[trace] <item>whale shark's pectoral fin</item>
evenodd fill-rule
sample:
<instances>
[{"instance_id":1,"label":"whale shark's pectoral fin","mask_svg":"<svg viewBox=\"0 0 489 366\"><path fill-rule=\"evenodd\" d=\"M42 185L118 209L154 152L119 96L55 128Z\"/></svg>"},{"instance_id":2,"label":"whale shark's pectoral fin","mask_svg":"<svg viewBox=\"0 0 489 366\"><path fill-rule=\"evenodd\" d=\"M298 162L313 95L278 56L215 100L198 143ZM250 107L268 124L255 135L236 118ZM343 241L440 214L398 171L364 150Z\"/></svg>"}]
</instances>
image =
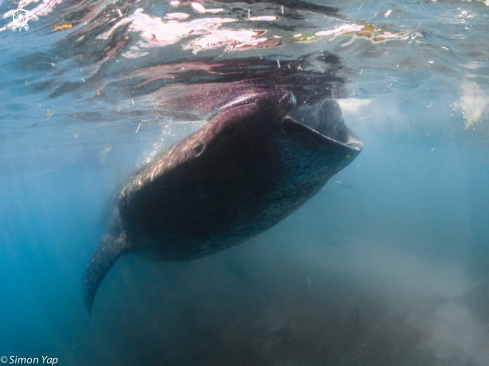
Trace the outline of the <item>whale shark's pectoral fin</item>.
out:
<instances>
[{"instance_id":1,"label":"whale shark's pectoral fin","mask_svg":"<svg viewBox=\"0 0 489 366\"><path fill-rule=\"evenodd\" d=\"M84 292L84 297L88 312L91 314L92 307L95 296L100 284L114 263L123 255L127 253L130 247L126 239L125 231L118 237L110 235L104 235L99 242L98 246L93 254L84 274L83 284Z\"/></svg>"}]
</instances>

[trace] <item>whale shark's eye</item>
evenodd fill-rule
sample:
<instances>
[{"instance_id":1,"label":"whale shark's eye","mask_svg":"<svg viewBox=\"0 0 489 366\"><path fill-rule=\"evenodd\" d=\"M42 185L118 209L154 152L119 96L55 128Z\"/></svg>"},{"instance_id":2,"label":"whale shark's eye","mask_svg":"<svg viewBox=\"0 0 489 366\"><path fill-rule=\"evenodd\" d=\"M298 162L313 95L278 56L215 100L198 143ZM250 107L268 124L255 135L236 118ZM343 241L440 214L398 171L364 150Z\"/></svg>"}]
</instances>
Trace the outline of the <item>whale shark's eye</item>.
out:
<instances>
[{"instance_id":1,"label":"whale shark's eye","mask_svg":"<svg viewBox=\"0 0 489 366\"><path fill-rule=\"evenodd\" d=\"M200 144L198 145L193 148L196 153L199 154L203 151L204 147L204 144Z\"/></svg>"}]
</instances>

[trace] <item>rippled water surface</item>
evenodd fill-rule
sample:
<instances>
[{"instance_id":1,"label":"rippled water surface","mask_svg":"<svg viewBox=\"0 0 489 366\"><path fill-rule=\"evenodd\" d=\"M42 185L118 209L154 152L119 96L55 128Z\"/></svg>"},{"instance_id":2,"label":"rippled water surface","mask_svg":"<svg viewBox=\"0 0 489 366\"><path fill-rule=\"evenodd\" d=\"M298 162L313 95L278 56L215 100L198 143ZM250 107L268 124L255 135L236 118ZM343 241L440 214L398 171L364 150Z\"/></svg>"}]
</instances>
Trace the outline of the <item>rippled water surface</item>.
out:
<instances>
[{"instance_id":1,"label":"rippled water surface","mask_svg":"<svg viewBox=\"0 0 489 366\"><path fill-rule=\"evenodd\" d=\"M489 1L480 1L259 1L171 1L0 0L0 116L0 353L11 364L18 358L55 357L60 365L489 365L489 187ZM358 158L336 176L307 204L276 226L244 244L203 259L181 263L163 263L128 255L119 260L102 283L91 316L86 311L82 293L83 272L104 229L100 213L118 182L160 152L204 125L217 110L255 93L266 93L285 87L297 97L296 120L319 118L306 109L330 99L338 100L347 126L363 141L364 149ZM12 30L14 9L29 9L27 28Z\"/></svg>"}]
</instances>

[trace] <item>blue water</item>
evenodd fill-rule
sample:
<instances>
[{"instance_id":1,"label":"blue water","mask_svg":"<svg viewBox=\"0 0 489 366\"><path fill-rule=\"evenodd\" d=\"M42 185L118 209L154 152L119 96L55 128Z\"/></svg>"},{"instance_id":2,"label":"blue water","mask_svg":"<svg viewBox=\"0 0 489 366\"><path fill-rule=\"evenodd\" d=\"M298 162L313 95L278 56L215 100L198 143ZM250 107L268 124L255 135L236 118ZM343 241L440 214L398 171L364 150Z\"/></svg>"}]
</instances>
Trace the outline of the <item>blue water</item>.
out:
<instances>
[{"instance_id":1,"label":"blue water","mask_svg":"<svg viewBox=\"0 0 489 366\"><path fill-rule=\"evenodd\" d=\"M57 357L60 365L487 365L489 361L489 241L489 164L489 95L487 35L489 31L489 3L481 1L316 1L312 3L263 2L237 3L198 2L207 9L225 9L217 14L198 13L200 7L183 2L175 8L167 2L64 1L54 5L48 14L29 20L29 31L0 30L0 356ZM104 231L102 211L116 184L134 169L204 124L206 115L225 101L227 93L206 100L210 81L228 85L236 80L216 64L251 59L284 65L325 51L337 57L340 63L313 61L299 65L313 77L301 79L301 87L307 89L318 79L317 95L338 99L347 125L361 138L365 148L356 160L337 175L306 205L272 229L239 246L199 260L182 263L163 263L128 255L118 261L102 283L90 317L83 302L82 279L88 261ZM0 4L2 14L18 6L4 0ZM188 13L188 19L166 19L169 13ZM255 38L234 33L239 30L259 31ZM247 20L250 8L250 17L279 16L274 20ZM54 25L69 24L73 27L51 32ZM321 79L324 70L339 79ZM24 3L31 10L41 3ZM256 75L262 70L256 67L248 75ZM206 26L190 23L202 19ZM386 31L395 39L385 41ZM175 31L187 23L187 31ZM332 32L344 26L343 34ZM267 38L263 46L256 38Z\"/></svg>"}]
</instances>

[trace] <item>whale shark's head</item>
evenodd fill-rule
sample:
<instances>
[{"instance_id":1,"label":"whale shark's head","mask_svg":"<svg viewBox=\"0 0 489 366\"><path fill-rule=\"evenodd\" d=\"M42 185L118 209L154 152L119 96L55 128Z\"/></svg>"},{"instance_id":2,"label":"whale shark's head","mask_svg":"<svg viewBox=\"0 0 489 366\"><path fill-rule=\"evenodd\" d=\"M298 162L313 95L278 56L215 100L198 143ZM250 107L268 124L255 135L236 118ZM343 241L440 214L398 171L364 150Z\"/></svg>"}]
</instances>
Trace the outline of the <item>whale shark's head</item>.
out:
<instances>
[{"instance_id":1,"label":"whale shark's head","mask_svg":"<svg viewBox=\"0 0 489 366\"><path fill-rule=\"evenodd\" d=\"M312 105L303 104L298 106L296 97L292 92L280 89L272 91L268 90L247 94L225 105L209 120L216 125L213 138L218 141L222 135L226 140L240 132L244 134L247 129L250 133L263 134L266 128L266 121L275 121L283 132L287 135L287 128L292 128L290 137L298 133L298 125L302 125L304 134L311 130L319 134L313 138L322 136L330 142L335 142L350 148L355 156L361 151L363 144L355 134L346 126L341 109L337 101L332 99L326 99ZM239 136L242 141L247 139Z\"/></svg>"}]
</instances>

